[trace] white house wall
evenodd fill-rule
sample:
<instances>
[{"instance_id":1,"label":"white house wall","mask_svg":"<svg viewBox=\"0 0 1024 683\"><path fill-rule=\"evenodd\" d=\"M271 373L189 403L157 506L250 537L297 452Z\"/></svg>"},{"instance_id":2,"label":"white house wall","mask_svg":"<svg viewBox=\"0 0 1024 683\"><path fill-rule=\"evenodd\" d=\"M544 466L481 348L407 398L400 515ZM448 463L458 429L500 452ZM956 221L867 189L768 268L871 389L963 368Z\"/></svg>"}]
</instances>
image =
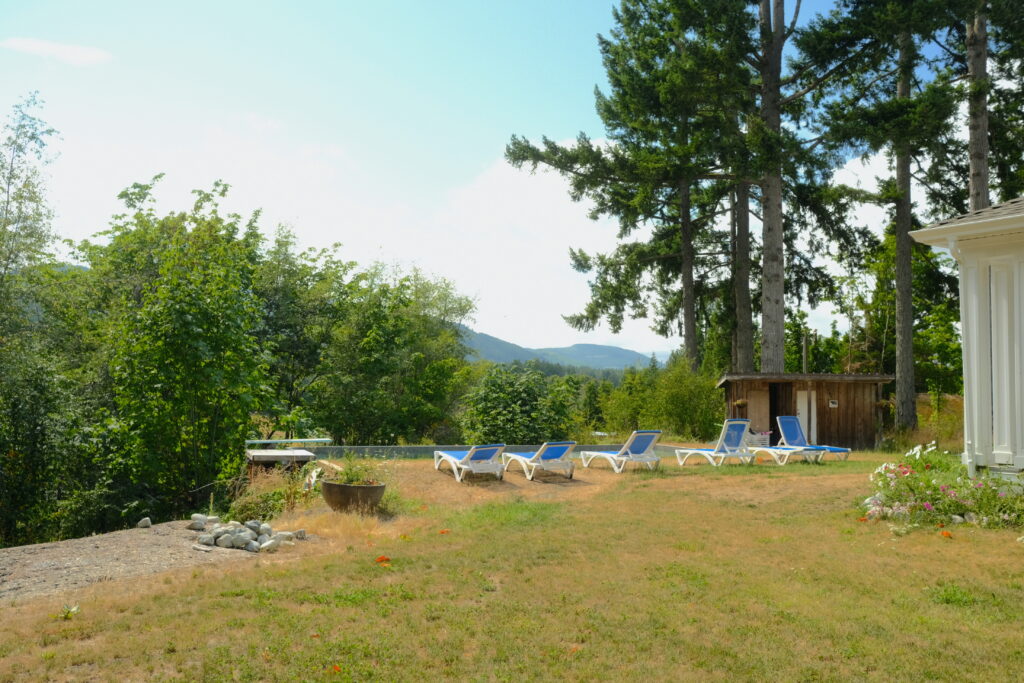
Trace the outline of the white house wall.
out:
<instances>
[{"instance_id":1,"label":"white house wall","mask_svg":"<svg viewBox=\"0 0 1024 683\"><path fill-rule=\"evenodd\" d=\"M957 255L961 270L961 316L963 333L965 462L970 468L999 466L1024 469L1024 381L1020 378L1024 364L1024 253L1017 253L1000 239L960 242Z\"/></svg>"},{"instance_id":2,"label":"white house wall","mask_svg":"<svg viewBox=\"0 0 1024 683\"><path fill-rule=\"evenodd\" d=\"M961 253L961 308L963 335L965 459L970 467L987 466L991 451L986 434L991 435L991 422L989 346L989 292L988 269L980 263L978 258Z\"/></svg>"},{"instance_id":3,"label":"white house wall","mask_svg":"<svg viewBox=\"0 0 1024 683\"><path fill-rule=\"evenodd\" d=\"M1016 339L1018 330L1016 312L1017 288L1015 263L1009 258L990 259L991 345L992 372L991 377L992 417L992 454L996 465L1012 465L1017 450L1016 425L1017 382L1016 365Z\"/></svg>"}]
</instances>

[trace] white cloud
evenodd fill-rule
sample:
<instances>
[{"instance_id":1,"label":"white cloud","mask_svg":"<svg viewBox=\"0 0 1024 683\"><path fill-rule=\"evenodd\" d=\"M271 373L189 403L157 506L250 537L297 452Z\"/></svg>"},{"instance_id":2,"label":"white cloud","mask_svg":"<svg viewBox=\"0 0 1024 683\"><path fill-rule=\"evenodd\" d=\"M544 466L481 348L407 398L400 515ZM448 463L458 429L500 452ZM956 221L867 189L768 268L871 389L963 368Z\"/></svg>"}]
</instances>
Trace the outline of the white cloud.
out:
<instances>
[{"instance_id":1,"label":"white cloud","mask_svg":"<svg viewBox=\"0 0 1024 683\"><path fill-rule=\"evenodd\" d=\"M12 37L0 41L0 47L15 51L54 59L73 66L92 66L108 62L113 59L113 55L107 51L94 47L66 44L32 38Z\"/></svg>"}]
</instances>

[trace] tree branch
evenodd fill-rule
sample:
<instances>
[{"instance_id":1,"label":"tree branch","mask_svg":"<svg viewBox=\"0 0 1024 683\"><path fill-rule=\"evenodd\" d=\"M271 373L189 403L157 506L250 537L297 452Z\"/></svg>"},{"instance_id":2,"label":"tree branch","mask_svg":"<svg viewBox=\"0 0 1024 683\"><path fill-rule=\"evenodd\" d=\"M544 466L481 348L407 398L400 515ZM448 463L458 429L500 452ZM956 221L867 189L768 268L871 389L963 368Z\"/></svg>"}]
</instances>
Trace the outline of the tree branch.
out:
<instances>
[{"instance_id":1,"label":"tree branch","mask_svg":"<svg viewBox=\"0 0 1024 683\"><path fill-rule=\"evenodd\" d=\"M871 47L875 44L870 42L863 46L852 55L840 61L805 87L782 100L783 106L811 92L824 83L854 60L858 58ZM782 83L783 86L796 82L800 78L813 67L809 66L799 72Z\"/></svg>"},{"instance_id":2,"label":"tree branch","mask_svg":"<svg viewBox=\"0 0 1024 683\"><path fill-rule=\"evenodd\" d=\"M797 22L801 7L801 0L797 0L792 19L789 27L785 34L784 41L788 40L791 37L795 30Z\"/></svg>"}]
</instances>

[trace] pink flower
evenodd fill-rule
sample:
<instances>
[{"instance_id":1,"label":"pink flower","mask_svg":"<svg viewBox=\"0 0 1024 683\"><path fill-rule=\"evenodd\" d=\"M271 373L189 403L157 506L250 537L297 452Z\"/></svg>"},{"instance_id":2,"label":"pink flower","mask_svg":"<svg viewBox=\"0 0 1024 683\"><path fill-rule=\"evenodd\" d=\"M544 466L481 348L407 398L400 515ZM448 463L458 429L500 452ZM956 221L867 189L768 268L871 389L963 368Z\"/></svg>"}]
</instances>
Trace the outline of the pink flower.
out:
<instances>
[{"instance_id":1,"label":"pink flower","mask_svg":"<svg viewBox=\"0 0 1024 683\"><path fill-rule=\"evenodd\" d=\"M928 502L924 502L923 505L924 508L929 511L933 511L934 507Z\"/></svg>"}]
</instances>

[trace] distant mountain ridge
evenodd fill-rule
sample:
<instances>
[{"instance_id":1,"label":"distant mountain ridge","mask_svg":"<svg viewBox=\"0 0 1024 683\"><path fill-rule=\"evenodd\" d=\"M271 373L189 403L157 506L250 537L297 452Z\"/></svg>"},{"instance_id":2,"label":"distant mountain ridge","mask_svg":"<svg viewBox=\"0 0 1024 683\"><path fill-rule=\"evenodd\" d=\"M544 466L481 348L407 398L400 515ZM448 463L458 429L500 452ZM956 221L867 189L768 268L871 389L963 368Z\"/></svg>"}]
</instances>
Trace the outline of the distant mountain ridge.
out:
<instances>
[{"instance_id":1,"label":"distant mountain ridge","mask_svg":"<svg viewBox=\"0 0 1024 683\"><path fill-rule=\"evenodd\" d=\"M650 356L634 351L613 346L592 344L577 344L567 347L541 348L534 349L523 347L487 334L476 332L461 325L465 343L474 353L469 356L499 363L524 362L535 359L567 366L575 366L599 369L619 369L634 366L646 366L650 361Z\"/></svg>"}]
</instances>

